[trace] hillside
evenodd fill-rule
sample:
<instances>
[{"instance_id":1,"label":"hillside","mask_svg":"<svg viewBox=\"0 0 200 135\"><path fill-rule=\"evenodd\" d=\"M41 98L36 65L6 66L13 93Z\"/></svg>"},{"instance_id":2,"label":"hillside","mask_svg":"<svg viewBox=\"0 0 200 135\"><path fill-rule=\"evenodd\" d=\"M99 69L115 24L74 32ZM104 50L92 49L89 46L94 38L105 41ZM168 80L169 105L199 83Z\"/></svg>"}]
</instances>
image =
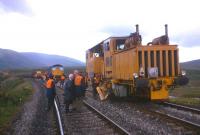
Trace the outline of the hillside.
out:
<instances>
[{"instance_id":1,"label":"hillside","mask_svg":"<svg viewBox=\"0 0 200 135\"><path fill-rule=\"evenodd\" d=\"M194 60L182 63L181 64L181 68L184 69L198 70L200 70L200 59L198 60Z\"/></svg>"},{"instance_id":2,"label":"hillside","mask_svg":"<svg viewBox=\"0 0 200 135\"><path fill-rule=\"evenodd\" d=\"M43 64L43 66L48 66L56 64L62 64L62 65L70 67L71 66L84 66L84 63L78 60L71 58L63 56L55 55L51 55L47 54L37 53L28 52L26 53L20 53L27 58L32 59L30 60L36 61Z\"/></svg>"},{"instance_id":3,"label":"hillside","mask_svg":"<svg viewBox=\"0 0 200 135\"><path fill-rule=\"evenodd\" d=\"M67 57L55 55L51 55L39 53L31 53L33 52L25 53L20 53L12 50L4 49L0 49L0 69L11 69L28 68L33 68L46 67L55 64L61 64L68 67L71 66L84 66L84 63L75 59L74 59Z\"/></svg>"},{"instance_id":4,"label":"hillside","mask_svg":"<svg viewBox=\"0 0 200 135\"><path fill-rule=\"evenodd\" d=\"M7 69L22 68L37 67L37 65L40 65L40 63L36 62L25 57L21 54L17 52L10 50L4 49L0 49L0 69Z\"/></svg>"}]
</instances>

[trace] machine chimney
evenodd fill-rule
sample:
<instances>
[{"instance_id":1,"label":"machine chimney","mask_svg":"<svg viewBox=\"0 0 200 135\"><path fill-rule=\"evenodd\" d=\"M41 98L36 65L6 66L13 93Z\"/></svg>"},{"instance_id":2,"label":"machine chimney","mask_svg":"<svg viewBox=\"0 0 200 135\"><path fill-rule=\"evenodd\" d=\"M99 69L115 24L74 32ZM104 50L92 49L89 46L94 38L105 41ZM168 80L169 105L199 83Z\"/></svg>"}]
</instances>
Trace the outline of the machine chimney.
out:
<instances>
[{"instance_id":1,"label":"machine chimney","mask_svg":"<svg viewBox=\"0 0 200 135\"><path fill-rule=\"evenodd\" d=\"M139 26L140 25L136 24L136 33L139 34Z\"/></svg>"},{"instance_id":2,"label":"machine chimney","mask_svg":"<svg viewBox=\"0 0 200 135\"><path fill-rule=\"evenodd\" d=\"M168 38L168 26L169 25L165 24L165 34Z\"/></svg>"}]
</instances>

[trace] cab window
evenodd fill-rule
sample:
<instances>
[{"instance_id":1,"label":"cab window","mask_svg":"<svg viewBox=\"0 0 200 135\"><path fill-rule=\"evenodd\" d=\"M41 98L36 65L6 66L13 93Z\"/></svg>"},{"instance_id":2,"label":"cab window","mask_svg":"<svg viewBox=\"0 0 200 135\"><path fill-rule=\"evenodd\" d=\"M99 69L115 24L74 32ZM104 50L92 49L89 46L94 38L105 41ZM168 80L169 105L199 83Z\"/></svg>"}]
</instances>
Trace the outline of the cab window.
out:
<instances>
[{"instance_id":1,"label":"cab window","mask_svg":"<svg viewBox=\"0 0 200 135\"><path fill-rule=\"evenodd\" d=\"M124 50L125 48L125 39L117 39L116 42L116 50Z\"/></svg>"}]
</instances>

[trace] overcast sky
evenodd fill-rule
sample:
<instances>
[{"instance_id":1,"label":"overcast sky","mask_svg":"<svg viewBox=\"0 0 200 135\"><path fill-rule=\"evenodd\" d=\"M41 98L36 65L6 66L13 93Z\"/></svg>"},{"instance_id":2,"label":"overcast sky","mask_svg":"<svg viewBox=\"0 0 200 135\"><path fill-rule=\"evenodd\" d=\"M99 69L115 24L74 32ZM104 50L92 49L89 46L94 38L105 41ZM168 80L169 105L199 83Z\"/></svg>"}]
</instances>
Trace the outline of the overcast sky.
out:
<instances>
[{"instance_id":1,"label":"overcast sky","mask_svg":"<svg viewBox=\"0 0 200 135\"><path fill-rule=\"evenodd\" d=\"M164 24L168 24L169 30L169 35L171 43L179 45L180 53L180 61L182 62L196 59L200 59L200 20L199 16L200 10L198 0L137 0L139 1L133 0L0 0L0 48L10 49L22 52L38 52L52 54L62 55L78 59L85 62L85 51L96 44L110 36L122 36L129 35L130 33L135 31L135 24L139 24L140 28L140 32L143 38L143 44L146 44L154 38L164 34Z\"/></svg>"}]
</instances>

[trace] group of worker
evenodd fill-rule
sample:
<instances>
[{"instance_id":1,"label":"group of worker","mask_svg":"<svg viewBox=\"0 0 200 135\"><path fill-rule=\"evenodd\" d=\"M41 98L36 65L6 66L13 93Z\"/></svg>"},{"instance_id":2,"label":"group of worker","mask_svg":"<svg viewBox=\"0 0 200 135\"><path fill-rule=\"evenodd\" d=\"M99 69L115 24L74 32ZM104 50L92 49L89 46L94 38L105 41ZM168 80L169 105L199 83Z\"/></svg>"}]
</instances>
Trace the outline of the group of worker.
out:
<instances>
[{"instance_id":1,"label":"group of worker","mask_svg":"<svg viewBox=\"0 0 200 135\"><path fill-rule=\"evenodd\" d=\"M71 111L76 109L76 108L80 107L81 101L83 99L81 98L85 96L85 92L87 85L85 77L77 70L74 70L74 73L69 74L68 79L65 78L64 82L63 79L62 77L61 81L63 81L61 84L62 86L63 84L64 94L63 92L64 98L65 109L66 113L67 113ZM49 79L47 80L46 85L47 90L46 91L46 95L48 100L48 104L46 110L49 111L51 107L52 106L53 106L54 99L56 95L55 83L53 79L53 75L49 75ZM70 109L70 104L72 107L72 102L74 106Z\"/></svg>"}]
</instances>

